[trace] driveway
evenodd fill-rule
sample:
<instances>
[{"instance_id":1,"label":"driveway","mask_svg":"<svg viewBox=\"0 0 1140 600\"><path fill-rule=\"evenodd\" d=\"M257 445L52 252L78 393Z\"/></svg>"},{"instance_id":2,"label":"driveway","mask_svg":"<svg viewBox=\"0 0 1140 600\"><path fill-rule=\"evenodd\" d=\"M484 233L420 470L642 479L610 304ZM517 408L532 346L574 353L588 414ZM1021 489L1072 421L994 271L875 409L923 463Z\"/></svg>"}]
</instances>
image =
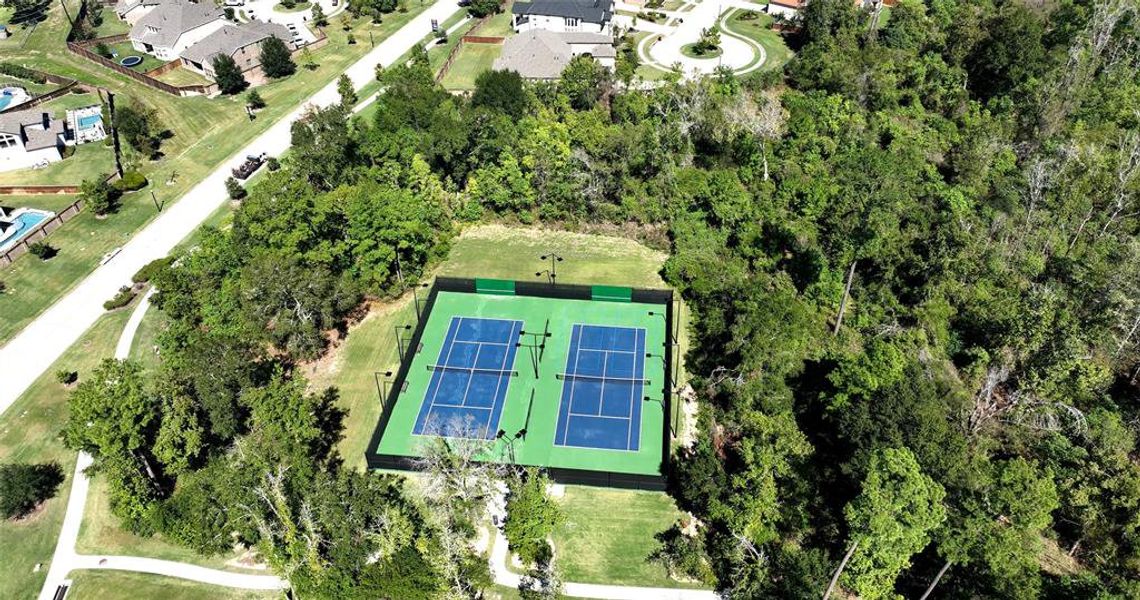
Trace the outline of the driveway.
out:
<instances>
[{"instance_id":1,"label":"driveway","mask_svg":"<svg viewBox=\"0 0 1140 600\"><path fill-rule=\"evenodd\" d=\"M670 17L665 25L638 22L637 30L655 33L639 42L638 52L642 59L660 68L671 70L678 64L683 75L690 78L713 73L719 67L724 66L739 74L750 72L762 66L766 58L765 50L753 40L728 32L720 15L734 8L742 8L750 10L762 10L762 6L738 0L706 0L689 5L691 10L667 13ZM714 58L695 58L684 55L681 50L684 46L698 42L703 30L717 27L721 28L721 54Z\"/></svg>"},{"instance_id":2,"label":"driveway","mask_svg":"<svg viewBox=\"0 0 1140 600\"><path fill-rule=\"evenodd\" d=\"M295 32L306 43L310 43L316 40L316 33L308 27L307 23L311 20L311 7L301 10L288 11L279 7L280 0L245 0L244 6L233 7L248 19L253 19L285 25ZM345 9L347 0L315 0L312 4L319 4L326 16L331 17Z\"/></svg>"}]
</instances>

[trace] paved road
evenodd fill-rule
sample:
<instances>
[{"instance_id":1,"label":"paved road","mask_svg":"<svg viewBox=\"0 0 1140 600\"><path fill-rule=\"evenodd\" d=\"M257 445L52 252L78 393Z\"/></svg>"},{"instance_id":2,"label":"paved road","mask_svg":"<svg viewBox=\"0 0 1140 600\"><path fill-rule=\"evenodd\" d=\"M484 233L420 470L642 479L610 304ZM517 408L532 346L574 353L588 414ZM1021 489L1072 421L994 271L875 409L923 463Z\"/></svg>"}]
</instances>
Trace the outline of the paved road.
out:
<instances>
[{"instance_id":1,"label":"paved road","mask_svg":"<svg viewBox=\"0 0 1140 600\"><path fill-rule=\"evenodd\" d=\"M0 349L0 415L43 373L104 313L102 303L113 296L121 286L129 283L132 275L148 262L166 255L227 200L224 183L232 168L241 163L245 155L263 151L278 155L290 145L290 124L303 114L309 105L326 106L339 101L335 80L226 161L123 246L121 252L107 264L98 268ZM440 0L382 42L346 71L358 88L373 79L375 64L389 65L429 34L432 18L442 22L459 10L458 0Z\"/></svg>"}]
</instances>

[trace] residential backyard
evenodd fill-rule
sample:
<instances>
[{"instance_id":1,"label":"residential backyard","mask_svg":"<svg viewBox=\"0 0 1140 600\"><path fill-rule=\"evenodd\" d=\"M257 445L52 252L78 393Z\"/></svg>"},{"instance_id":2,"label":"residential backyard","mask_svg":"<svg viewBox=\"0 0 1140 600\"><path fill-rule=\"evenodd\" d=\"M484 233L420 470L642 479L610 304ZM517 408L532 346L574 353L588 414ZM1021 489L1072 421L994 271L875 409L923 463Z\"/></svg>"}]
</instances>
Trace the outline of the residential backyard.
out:
<instances>
[{"instance_id":1,"label":"residential backyard","mask_svg":"<svg viewBox=\"0 0 1140 600\"><path fill-rule=\"evenodd\" d=\"M492 69L494 60L498 58L502 49L502 44L464 43L455 57L450 68L440 82L445 89L456 91L464 91L473 90L475 86L475 81L479 74Z\"/></svg>"},{"instance_id":2,"label":"residential backyard","mask_svg":"<svg viewBox=\"0 0 1140 600\"><path fill-rule=\"evenodd\" d=\"M51 234L46 242L59 249L59 255L45 262L27 254L0 271L0 280L6 284L7 292L0 296L0 341L1 345L95 268L104 254L123 244L156 215L155 203L166 206L176 201L222 161L241 150L246 144L300 104L303 100L328 83L369 50L369 44L347 45L346 34L339 28L329 28L330 44L311 53L317 68L257 88L267 105L251 123L244 110L245 96L201 97L176 97L145 86L79 56L60 50L66 28L63 12L57 3L50 10L47 21L30 34L24 47L4 59L20 61L30 67L105 87L115 93L118 103L139 103L155 110L157 122L170 133L161 146L163 157L156 161L128 156L152 183L148 188L124 197L121 210L100 221L85 212ZM351 30L357 40L367 39L369 30L378 42L419 14L428 4L411 3L408 12L387 14L382 24L373 25L368 19L356 19ZM61 174L44 170L23 170L0 176L0 182L30 184L59 183ZM33 199L21 204L9 197L2 199L5 204L25 205L48 209L70 203L70 198ZM78 9L79 0L66 0L70 11ZM98 166L74 171L78 174L103 168Z\"/></svg>"}]
</instances>

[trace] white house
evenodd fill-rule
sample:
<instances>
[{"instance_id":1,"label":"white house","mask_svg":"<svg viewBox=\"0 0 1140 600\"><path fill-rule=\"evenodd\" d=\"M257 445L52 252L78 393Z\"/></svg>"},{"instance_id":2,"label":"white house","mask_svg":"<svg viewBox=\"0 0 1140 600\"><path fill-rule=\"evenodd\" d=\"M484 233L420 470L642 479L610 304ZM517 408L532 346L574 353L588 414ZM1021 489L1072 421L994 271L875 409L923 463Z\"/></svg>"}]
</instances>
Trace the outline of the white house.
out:
<instances>
[{"instance_id":1,"label":"white house","mask_svg":"<svg viewBox=\"0 0 1140 600\"><path fill-rule=\"evenodd\" d=\"M787 19L792 19L798 16L801 9L807 4L807 0L769 0L767 7L767 12L773 16L781 16Z\"/></svg>"},{"instance_id":2,"label":"white house","mask_svg":"<svg viewBox=\"0 0 1140 600\"><path fill-rule=\"evenodd\" d=\"M135 24L141 17L150 12L160 4L170 0L119 0L115 6L115 11L119 18L131 25Z\"/></svg>"},{"instance_id":3,"label":"white house","mask_svg":"<svg viewBox=\"0 0 1140 600\"><path fill-rule=\"evenodd\" d=\"M130 32L129 37L135 50L153 55L162 60L174 60L191 45L205 38L226 25L223 10L208 0L198 3L187 0L169 0L156 6L136 21Z\"/></svg>"},{"instance_id":4,"label":"white house","mask_svg":"<svg viewBox=\"0 0 1140 600\"><path fill-rule=\"evenodd\" d=\"M554 32L536 29L507 38L504 42L500 56L494 63L493 69L516 71L524 78L532 80L557 80L574 56L589 55L604 67L613 68L616 60L616 50L609 34L576 32Z\"/></svg>"},{"instance_id":5,"label":"white house","mask_svg":"<svg viewBox=\"0 0 1140 600\"><path fill-rule=\"evenodd\" d=\"M613 14L613 0L533 0L529 2L515 2L512 7L512 24L515 31L519 33L534 30L542 30L556 32L578 32L610 34Z\"/></svg>"},{"instance_id":6,"label":"white house","mask_svg":"<svg viewBox=\"0 0 1140 600\"><path fill-rule=\"evenodd\" d=\"M7 171L44 165L61 160L60 148L64 145L65 133L65 124L61 121L52 119L50 113L34 110L0 113L0 171Z\"/></svg>"}]
</instances>

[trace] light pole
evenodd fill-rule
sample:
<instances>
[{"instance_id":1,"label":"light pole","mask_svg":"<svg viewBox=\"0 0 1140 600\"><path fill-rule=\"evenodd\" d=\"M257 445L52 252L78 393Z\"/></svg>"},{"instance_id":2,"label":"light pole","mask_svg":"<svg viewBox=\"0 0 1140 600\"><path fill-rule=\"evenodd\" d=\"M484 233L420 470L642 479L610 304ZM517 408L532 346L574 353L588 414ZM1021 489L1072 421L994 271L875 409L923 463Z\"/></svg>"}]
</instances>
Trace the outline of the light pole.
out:
<instances>
[{"instance_id":1,"label":"light pole","mask_svg":"<svg viewBox=\"0 0 1140 600\"><path fill-rule=\"evenodd\" d=\"M405 353L401 336L401 331L406 331L411 329L411 325L405 325L402 327L398 326L394 326L397 344L398 344L399 358L400 363L402 364L405 357Z\"/></svg>"},{"instance_id":2,"label":"light pole","mask_svg":"<svg viewBox=\"0 0 1140 600\"><path fill-rule=\"evenodd\" d=\"M374 372L374 381L376 382L377 390L380 395L382 406L387 397L387 386L389 382L389 378L393 375L393 371L387 371L382 373L377 371L378 372ZM384 380L380 380L381 376L383 376Z\"/></svg>"},{"instance_id":3,"label":"light pole","mask_svg":"<svg viewBox=\"0 0 1140 600\"><path fill-rule=\"evenodd\" d=\"M540 260L546 261L550 260L550 265L549 269L536 272L536 276L540 277L544 274L548 275L548 280L551 285L555 284L557 275L556 268L557 263L563 261L563 257L551 252L547 254L540 256Z\"/></svg>"},{"instance_id":4,"label":"light pole","mask_svg":"<svg viewBox=\"0 0 1140 600\"><path fill-rule=\"evenodd\" d=\"M415 306L417 317L417 323L422 318L420 302L418 295L418 288L428 288L430 284L426 283L421 283L413 289L413 294Z\"/></svg>"}]
</instances>

